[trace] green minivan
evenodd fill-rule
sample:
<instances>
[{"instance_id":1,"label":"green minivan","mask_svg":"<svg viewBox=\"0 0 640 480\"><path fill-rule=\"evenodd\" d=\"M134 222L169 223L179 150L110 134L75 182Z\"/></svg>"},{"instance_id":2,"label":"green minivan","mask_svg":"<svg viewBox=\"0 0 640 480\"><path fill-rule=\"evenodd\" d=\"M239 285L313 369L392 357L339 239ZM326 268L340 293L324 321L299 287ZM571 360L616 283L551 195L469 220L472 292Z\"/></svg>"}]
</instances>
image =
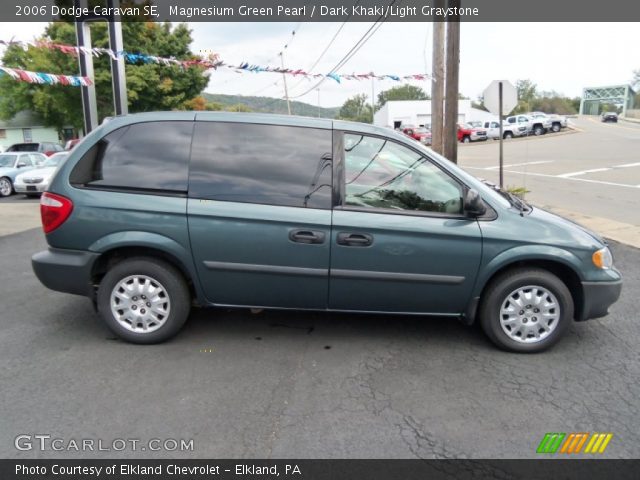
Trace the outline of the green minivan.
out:
<instances>
[{"instance_id":1,"label":"green minivan","mask_svg":"<svg viewBox=\"0 0 640 480\"><path fill-rule=\"evenodd\" d=\"M622 281L605 241L594 233L485 184L427 148L394 131L363 124L324 119L258 114L210 112L161 112L115 117L91 133L73 150L41 199L42 222L49 248L32 256L33 269L42 283L53 290L89 296L109 328L124 339L137 343L156 343L174 336L184 324L192 306L270 308L451 317L471 325L477 318L490 339L501 348L518 352L538 352L558 341L572 320L580 321L604 316L621 293Z\"/></svg>"}]
</instances>

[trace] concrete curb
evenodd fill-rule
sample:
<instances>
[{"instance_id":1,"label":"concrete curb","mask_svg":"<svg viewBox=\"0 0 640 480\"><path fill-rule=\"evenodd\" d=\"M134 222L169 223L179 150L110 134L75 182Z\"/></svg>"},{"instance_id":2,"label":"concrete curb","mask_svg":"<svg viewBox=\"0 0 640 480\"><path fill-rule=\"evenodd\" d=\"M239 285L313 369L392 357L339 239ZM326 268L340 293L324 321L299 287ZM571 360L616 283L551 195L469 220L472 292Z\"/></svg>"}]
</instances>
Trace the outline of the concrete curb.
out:
<instances>
[{"instance_id":1,"label":"concrete curb","mask_svg":"<svg viewBox=\"0 0 640 480\"><path fill-rule=\"evenodd\" d=\"M594 231L602 236L623 244L637 248L640 248L640 226L625 223L601 217L589 216L556 207L541 205L541 208L551 211L561 216L576 222Z\"/></svg>"},{"instance_id":2,"label":"concrete curb","mask_svg":"<svg viewBox=\"0 0 640 480\"><path fill-rule=\"evenodd\" d=\"M640 124L640 119L631 118L623 117L619 117L619 120L626 122Z\"/></svg>"}]
</instances>

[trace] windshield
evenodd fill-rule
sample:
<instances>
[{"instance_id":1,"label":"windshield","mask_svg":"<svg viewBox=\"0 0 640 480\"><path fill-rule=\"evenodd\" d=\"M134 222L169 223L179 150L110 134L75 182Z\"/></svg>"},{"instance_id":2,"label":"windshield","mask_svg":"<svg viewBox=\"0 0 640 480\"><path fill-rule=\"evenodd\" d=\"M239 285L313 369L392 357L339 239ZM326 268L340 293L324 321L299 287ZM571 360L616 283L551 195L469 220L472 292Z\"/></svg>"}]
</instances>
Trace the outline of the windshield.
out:
<instances>
[{"instance_id":1,"label":"windshield","mask_svg":"<svg viewBox=\"0 0 640 480\"><path fill-rule=\"evenodd\" d=\"M12 167L14 163L16 156L12 155L0 155L0 167Z\"/></svg>"},{"instance_id":2,"label":"windshield","mask_svg":"<svg viewBox=\"0 0 640 480\"><path fill-rule=\"evenodd\" d=\"M44 162L42 166L45 167L54 167L59 165L66 160L68 154L64 153L66 154L56 154L50 157Z\"/></svg>"}]
</instances>

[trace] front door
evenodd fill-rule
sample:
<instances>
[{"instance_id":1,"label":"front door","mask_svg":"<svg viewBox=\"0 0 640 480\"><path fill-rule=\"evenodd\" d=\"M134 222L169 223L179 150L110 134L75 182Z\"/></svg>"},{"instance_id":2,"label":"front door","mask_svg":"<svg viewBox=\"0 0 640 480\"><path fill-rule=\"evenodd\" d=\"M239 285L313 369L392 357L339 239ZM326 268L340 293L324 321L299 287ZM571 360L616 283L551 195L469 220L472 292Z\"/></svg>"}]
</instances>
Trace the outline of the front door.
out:
<instances>
[{"instance_id":1,"label":"front door","mask_svg":"<svg viewBox=\"0 0 640 480\"><path fill-rule=\"evenodd\" d=\"M329 304L332 309L345 310L449 314L462 312L467 304L478 270L481 254L481 234L477 220L466 217L463 213L464 188L462 184L418 151L386 138L344 133L342 167L337 169L341 184L341 205L335 208L333 217Z\"/></svg>"},{"instance_id":2,"label":"front door","mask_svg":"<svg viewBox=\"0 0 640 480\"><path fill-rule=\"evenodd\" d=\"M195 128L190 175L188 210L189 231L194 261L205 294L211 304L322 309L327 308L330 242L332 174L330 121L326 129L209 121L198 121Z\"/></svg>"}]
</instances>

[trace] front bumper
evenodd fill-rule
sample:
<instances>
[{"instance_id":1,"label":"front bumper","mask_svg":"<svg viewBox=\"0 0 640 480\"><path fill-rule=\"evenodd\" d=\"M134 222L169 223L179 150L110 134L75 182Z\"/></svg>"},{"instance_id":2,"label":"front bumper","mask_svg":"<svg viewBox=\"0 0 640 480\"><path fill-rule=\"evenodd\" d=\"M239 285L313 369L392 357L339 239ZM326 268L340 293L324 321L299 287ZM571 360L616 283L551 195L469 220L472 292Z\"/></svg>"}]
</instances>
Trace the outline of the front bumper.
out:
<instances>
[{"instance_id":1,"label":"front bumper","mask_svg":"<svg viewBox=\"0 0 640 480\"><path fill-rule=\"evenodd\" d=\"M43 285L52 290L68 293L93 297L93 288L91 280L92 267L99 254L91 252L50 248L48 250L39 252L32 256L32 267L37 277Z\"/></svg>"},{"instance_id":2,"label":"front bumper","mask_svg":"<svg viewBox=\"0 0 640 480\"><path fill-rule=\"evenodd\" d=\"M608 315L608 308L617 301L621 293L622 287L622 279L610 282L582 282L583 292L583 298L582 309L578 313L577 321L580 321L602 317Z\"/></svg>"},{"instance_id":3,"label":"front bumper","mask_svg":"<svg viewBox=\"0 0 640 480\"><path fill-rule=\"evenodd\" d=\"M43 183L37 184L28 184L14 183L14 190L18 193L41 193L47 190L48 184Z\"/></svg>"}]
</instances>

